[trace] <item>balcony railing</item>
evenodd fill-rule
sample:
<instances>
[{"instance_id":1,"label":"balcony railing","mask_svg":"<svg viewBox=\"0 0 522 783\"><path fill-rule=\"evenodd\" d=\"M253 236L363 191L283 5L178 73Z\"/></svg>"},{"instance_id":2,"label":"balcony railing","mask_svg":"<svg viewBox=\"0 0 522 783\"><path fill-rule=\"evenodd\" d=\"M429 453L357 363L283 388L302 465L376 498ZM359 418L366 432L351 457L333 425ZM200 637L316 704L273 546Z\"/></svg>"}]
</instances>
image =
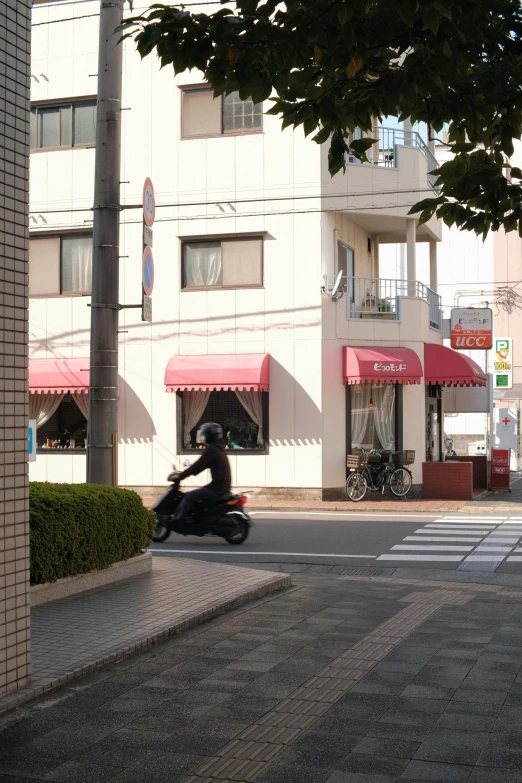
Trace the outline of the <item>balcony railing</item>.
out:
<instances>
[{"instance_id":1,"label":"balcony railing","mask_svg":"<svg viewBox=\"0 0 522 783\"><path fill-rule=\"evenodd\" d=\"M442 323L441 296L420 281L411 281L381 278L342 277L338 291L344 294L347 304L347 319L400 320L401 297L409 297L418 298L428 303L429 307L430 326L440 331ZM324 290L327 294L332 292L336 281L336 276L324 276Z\"/></svg>"},{"instance_id":2,"label":"balcony railing","mask_svg":"<svg viewBox=\"0 0 522 783\"><path fill-rule=\"evenodd\" d=\"M371 137L375 138L375 143L367 152L369 164L387 168L397 168L398 152L398 147L412 147L420 150L426 159L428 172L433 171L438 168L437 160L418 132L414 131L408 131L398 128L390 128L379 126L374 126L371 133L363 134L358 128L352 135L353 140L360 139L364 137ZM439 190L436 188L437 175L428 173L428 182L435 191ZM362 164L355 156L347 155L347 163L354 164Z\"/></svg>"}]
</instances>

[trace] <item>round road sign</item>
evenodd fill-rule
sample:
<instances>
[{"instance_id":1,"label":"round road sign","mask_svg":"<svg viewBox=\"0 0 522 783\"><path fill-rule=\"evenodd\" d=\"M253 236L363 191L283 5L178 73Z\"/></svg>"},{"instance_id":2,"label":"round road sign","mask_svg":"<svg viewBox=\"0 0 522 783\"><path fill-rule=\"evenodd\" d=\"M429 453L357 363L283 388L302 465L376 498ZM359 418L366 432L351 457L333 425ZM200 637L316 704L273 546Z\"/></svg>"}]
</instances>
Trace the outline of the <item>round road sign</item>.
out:
<instances>
[{"instance_id":1,"label":"round road sign","mask_svg":"<svg viewBox=\"0 0 522 783\"><path fill-rule=\"evenodd\" d=\"M142 282L144 291L147 296L151 296L154 285L154 265L151 247L146 246L143 252L142 263Z\"/></svg>"},{"instance_id":2,"label":"round road sign","mask_svg":"<svg viewBox=\"0 0 522 783\"><path fill-rule=\"evenodd\" d=\"M153 184L150 178L146 178L143 188L143 213L145 222L147 226L152 227L155 217L155 201Z\"/></svg>"}]
</instances>

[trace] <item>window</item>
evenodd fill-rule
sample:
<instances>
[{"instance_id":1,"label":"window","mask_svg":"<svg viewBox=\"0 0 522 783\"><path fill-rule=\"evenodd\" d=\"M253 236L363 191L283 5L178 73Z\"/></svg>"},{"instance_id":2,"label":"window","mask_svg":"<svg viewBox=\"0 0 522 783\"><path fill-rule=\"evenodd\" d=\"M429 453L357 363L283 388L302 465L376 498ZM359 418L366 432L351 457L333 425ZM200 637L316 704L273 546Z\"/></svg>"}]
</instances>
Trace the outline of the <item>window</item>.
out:
<instances>
[{"instance_id":1,"label":"window","mask_svg":"<svg viewBox=\"0 0 522 783\"><path fill-rule=\"evenodd\" d=\"M337 249L338 247L338 255L337 274L342 271L343 277L347 277L350 278L354 276L354 250L348 246L338 241Z\"/></svg>"},{"instance_id":2,"label":"window","mask_svg":"<svg viewBox=\"0 0 522 783\"><path fill-rule=\"evenodd\" d=\"M198 288L229 288L258 287L262 286L263 242L259 236L240 239L231 238L200 241L194 240L184 242L182 246L182 285L183 289Z\"/></svg>"},{"instance_id":3,"label":"window","mask_svg":"<svg viewBox=\"0 0 522 783\"><path fill-rule=\"evenodd\" d=\"M352 385L347 388L350 395L350 453L356 453L362 450L368 451L372 449L394 451L398 449L398 410L401 405L401 390L398 384L386 384L378 385L365 383Z\"/></svg>"},{"instance_id":4,"label":"window","mask_svg":"<svg viewBox=\"0 0 522 783\"><path fill-rule=\"evenodd\" d=\"M60 104L34 105L31 108L30 141L31 150L69 148L79 146L93 146L95 142L96 116L96 100L90 101Z\"/></svg>"},{"instance_id":5,"label":"window","mask_svg":"<svg viewBox=\"0 0 522 783\"><path fill-rule=\"evenodd\" d=\"M48 297L64 295L85 294L90 294L92 283L92 235L67 234L59 236L34 237L30 239L29 248L29 297Z\"/></svg>"},{"instance_id":6,"label":"window","mask_svg":"<svg viewBox=\"0 0 522 783\"><path fill-rule=\"evenodd\" d=\"M84 414L71 394L65 394L55 411L48 420L37 429L37 449L62 451L65 449L69 450L82 451L86 449L87 427L87 420ZM74 395L74 397L86 398L84 403L82 399L78 400L83 407L87 405L87 395Z\"/></svg>"},{"instance_id":7,"label":"window","mask_svg":"<svg viewBox=\"0 0 522 783\"><path fill-rule=\"evenodd\" d=\"M268 409L268 393L257 391L192 391L178 393L181 414L178 428L179 438L179 450L196 450L202 447L198 442L198 430L205 421L218 422L223 427L227 448L234 450L252 450L257 452L266 450Z\"/></svg>"},{"instance_id":8,"label":"window","mask_svg":"<svg viewBox=\"0 0 522 783\"><path fill-rule=\"evenodd\" d=\"M212 89L205 87L195 87L182 89L182 138L193 138L257 132L262 131L262 104L254 104L251 99L242 102L237 91L227 96L214 97Z\"/></svg>"}]
</instances>

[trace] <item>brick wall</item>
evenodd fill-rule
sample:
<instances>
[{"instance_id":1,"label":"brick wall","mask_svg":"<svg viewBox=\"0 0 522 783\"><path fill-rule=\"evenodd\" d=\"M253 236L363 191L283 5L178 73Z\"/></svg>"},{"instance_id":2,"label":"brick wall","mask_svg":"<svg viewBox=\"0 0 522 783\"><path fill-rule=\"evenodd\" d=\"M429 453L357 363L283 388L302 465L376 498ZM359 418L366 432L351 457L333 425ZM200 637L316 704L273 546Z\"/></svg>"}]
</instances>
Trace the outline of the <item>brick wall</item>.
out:
<instances>
[{"instance_id":1,"label":"brick wall","mask_svg":"<svg viewBox=\"0 0 522 783\"><path fill-rule=\"evenodd\" d=\"M423 480L423 497L429 499L464 500L471 500L473 496L473 466L471 462L430 462L422 464Z\"/></svg>"},{"instance_id":2,"label":"brick wall","mask_svg":"<svg viewBox=\"0 0 522 783\"><path fill-rule=\"evenodd\" d=\"M0 423L0 696L27 684L30 674L29 534L28 515L27 434L28 406L27 383L27 305L29 150L30 26L31 0L0 0Z\"/></svg>"},{"instance_id":3,"label":"brick wall","mask_svg":"<svg viewBox=\"0 0 522 783\"><path fill-rule=\"evenodd\" d=\"M478 491L487 489L488 485L488 461L486 456L470 456L466 457L462 456L447 456L445 461L464 462L471 462L473 466L473 486L474 490Z\"/></svg>"}]
</instances>

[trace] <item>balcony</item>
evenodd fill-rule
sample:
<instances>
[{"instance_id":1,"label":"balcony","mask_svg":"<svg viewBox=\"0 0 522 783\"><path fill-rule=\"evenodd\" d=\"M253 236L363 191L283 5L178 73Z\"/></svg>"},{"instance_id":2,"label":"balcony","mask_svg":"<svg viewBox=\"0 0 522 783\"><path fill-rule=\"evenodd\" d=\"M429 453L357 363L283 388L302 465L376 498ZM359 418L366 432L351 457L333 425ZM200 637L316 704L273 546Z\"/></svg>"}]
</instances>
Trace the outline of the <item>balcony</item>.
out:
<instances>
[{"instance_id":1,"label":"balcony","mask_svg":"<svg viewBox=\"0 0 522 783\"><path fill-rule=\"evenodd\" d=\"M436 175L429 173L437 169L438 165L434 154L417 132L395 128L375 126L369 134L356 129L353 135L354 140L369 136L375 141L367 152L368 161L363 163L351 155L346 155L346 169L331 177L328 170L328 145L322 145L322 190L325 215L329 212L345 212L349 220L371 236L379 238L380 244L405 243L408 231L408 223L413 222L415 226L415 235L412 240L418 242L439 242L442 237L441 223L435 215L422 225L417 226L418 216L409 215L411 207L419 201L437 195ZM416 274L412 274L410 278L415 279Z\"/></svg>"},{"instance_id":2,"label":"balcony","mask_svg":"<svg viewBox=\"0 0 522 783\"><path fill-rule=\"evenodd\" d=\"M427 162L427 177L428 183L435 193L439 192L436 186L437 175L429 173L438 168L438 161L418 132L379 126L374 126L371 133L362 134L360 130L356 130L353 135L353 140L366 137L375 139L375 143L367 153L369 163L363 163L352 155L347 156L345 163L365 166L374 165L390 169L398 169L400 152L399 148L404 147L418 149Z\"/></svg>"},{"instance_id":3,"label":"balcony","mask_svg":"<svg viewBox=\"0 0 522 783\"><path fill-rule=\"evenodd\" d=\"M342 277L336 292L346 298L347 320L366 319L381 321L401 321L401 299L406 298L420 299L429 305L429 313L430 327L440 331L442 326L441 296L420 281L414 281L379 278ZM331 295L336 283L336 276L325 275L323 291Z\"/></svg>"}]
</instances>

